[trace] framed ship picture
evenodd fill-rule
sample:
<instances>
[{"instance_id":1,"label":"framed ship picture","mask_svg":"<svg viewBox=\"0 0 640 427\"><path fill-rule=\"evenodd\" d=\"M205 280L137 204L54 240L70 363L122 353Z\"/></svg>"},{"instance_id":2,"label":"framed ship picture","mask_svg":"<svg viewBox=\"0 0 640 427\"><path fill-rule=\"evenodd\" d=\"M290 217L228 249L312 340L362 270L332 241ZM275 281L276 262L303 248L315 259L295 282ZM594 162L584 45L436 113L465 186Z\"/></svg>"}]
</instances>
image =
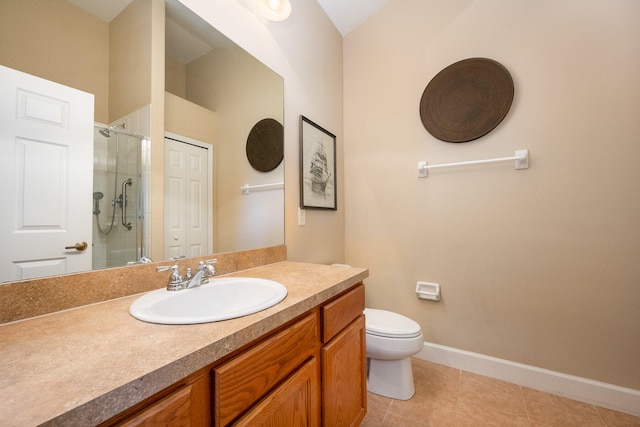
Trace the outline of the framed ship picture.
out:
<instances>
[{"instance_id":1,"label":"framed ship picture","mask_svg":"<svg viewBox=\"0 0 640 427\"><path fill-rule=\"evenodd\" d=\"M300 116L300 176L301 208L310 209L326 209L337 210L336 154L336 136L321 127L304 116Z\"/></svg>"}]
</instances>

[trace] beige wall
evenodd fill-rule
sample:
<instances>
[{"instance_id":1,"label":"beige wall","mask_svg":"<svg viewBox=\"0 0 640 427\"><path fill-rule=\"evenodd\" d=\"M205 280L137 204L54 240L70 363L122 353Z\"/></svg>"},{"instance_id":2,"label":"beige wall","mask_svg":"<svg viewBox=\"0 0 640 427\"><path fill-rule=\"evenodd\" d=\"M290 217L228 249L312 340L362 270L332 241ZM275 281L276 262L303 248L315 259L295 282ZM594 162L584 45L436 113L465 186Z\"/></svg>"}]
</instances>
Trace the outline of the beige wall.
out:
<instances>
[{"instance_id":1,"label":"beige wall","mask_svg":"<svg viewBox=\"0 0 640 427\"><path fill-rule=\"evenodd\" d=\"M153 0L135 0L116 18L109 24L82 10L66 0L1 0L0 10L0 64L91 93L95 95L95 121L108 124L151 103L151 87L150 83L151 69L151 5Z\"/></svg>"},{"instance_id":2,"label":"beige wall","mask_svg":"<svg viewBox=\"0 0 640 427\"><path fill-rule=\"evenodd\" d=\"M546 0L542 2L395 0L344 39L344 95L343 90L343 40L315 2L297 2L290 20L280 23L261 22L243 2L183 1L190 7L285 78L285 112L286 240L290 259L317 262L346 262L370 268L367 292L367 305L398 311L420 321L428 341L639 389L640 284L640 204L639 196L640 120L640 57L640 3L634 0L598 1ZM501 61L512 73L516 87L515 102L506 120L492 133L478 141L460 145L438 142L425 131L418 118L418 103L424 87L439 70L459 59L481 55ZM307 211L307 226L296 226L299 191L298 120L301 113L338 136L338 211ZM416 179L415 162L426 159L433 163L508 155L517 148L531 149L531 169L517 172L507 164L433 172L428 179ZM413 291L416 280L437 281L444 287L441 303L418 301ZM13 2L0 2L0 29L10 29L5 7ZM162 189L161 173L156 173L154 191ZM160 98L160 83L156 81L151 98ZM154 115L163 116L163 103L154 108ZM154 126L154 140L163 126ZM38 62L60 58L41 56Z\"/></svg>"},{"instance_id":3,"label":"beige wall","mask_svg":"<svg viewBox=\"0 0 640 427\"><path fill-rule=\"evenodd\" d=\"M244 184L257 185L283 181L283 163L270 172L260 172L253 169L247 160L246 149L247 138L253 126L262 119L271 118L283 123L283 83L281 77L239 48L215 49L187 65L186 90L187 98L216 112L217 119L215 149L215 172L214 248L216 252L272 246L284 243L284 219L283 215L284 193L282 189L274 189L267 191L255 191L245 196L239 189Z\"/></svg>"},{"instance_id":4,"label":"beige wall","mask_svg":"<svg viewBox=\"0 0 640 427\"><path fill-rule=\"evenodd\" d=\"M246 159L246 142L248 134L256 123L265 118L271 118L283 123L283 79L243 50L235 47L216 49L184 66L167 56L167 92L171 87L175 93L189 100L185 101L168 93L165 106L172 106L171 111L166 111L165 124L172 121L172 128L182 123L183 132L167 129L169 131L210 143L214 148L214 252L220 252L284 244L283 189L255 192L246 197L239 188L246 183L253 185L283 182L283 164L268 172L259 172L253 169ZM209 126L212 133L211 138L205 140L189 135L198 109L209 112L210 119L197 126Z\"/></svg>"},{"instance_id":5,"label":"beige wall","mask_svg":"<svg viewBox=\"0 0 640 427\"><path fill-rule=\"evenodd\" d=\"M412 317L420 323L428 341L640 390L640 166L640 3L634 0L542 1L394 1L344 38L345 112L346 262L371 268L367 289L368 306L393 310ZM457 60L476 56L493 58L509 68L515 83L515 100L507 117L492 133L474 142L453 145L433 138L422 126L417 108L424 88L438 71ZM525 147L531 151L530 169L517 172L510 163L431 171L427 179L417 179L416 162L427 159L432 164L508 156ZM442 287L442 301L438 303L417 300L414 291L417 280L438 282Z\"/></svg>"},{"instance_id":6,"label":"beige wall","mask_svg":"<svg viewBox=\"0 0 640 427\"><path fill-rule=\"evenodd\" d=\"M150 22L151 39L150 66L151 72L150 80L151 112L150 116L151 134L151 164L150 187L152 196L151 200L150 243L152 259L163 259L164 249L164 197L159 195L164 195L164 137L165 113L164 109L165 91L165 0L145 0L151 13Z\"/></svg>"},{"instance_id":7,"label":"beige wall","mask_svg":"<svg viewBox=\"0 0 640 427\"><path fill-rule=\"evenodd\" d=\"M276 23L263 21L254 14L252 1L224 2L212 2L208 0L183 0L183 3L200 15L220 31L282 76L285 82L285 114L284 118L285 142L285 238L288 250L288 259L324 263L344 261L344 182L342 174L342 37L315 1L296 2L291 16L287 21ZM297 226L297 209L299 205L299 117L302 114L337 135L338 173L338 211L307 211L305 226Z\"/></svg>"},{"instance_id":8,"label":"beige wall","mask_svg":"<svg viewBox=\"0 0 640 427\"><path fill-rule=\"evenodd\" d=\"M186 66L167 55L165 55L165 90L177 96L184 98L186 97Z\"/></svg>"},{"instance_id":9,"label":"beige wall","mask_svg":"<svg viewBox=\"0 0 640 427\"><path fill-rule=\"evenodd\" d=\"M0 5L0 64L62 84L95 94L95 120L104 123L108 123L109 59L109 25L65 0L1 0Z\"/></svg>"},{"instance_id":10,"label":"beige wall","mask_svg":"<svg viewBox=\"0 0 640 427\"><path fill-rule=\"evenodd\" d=\"M151 86L152 24L152 8L153 0L135 0L110 23L109 58L109 80L110 84L109 99L109 112L110 122L114 121L151 103ZM164 76L164 66L162 72Z\"/></svg>"},{"instance_id":11,"label":"beige wall","mask_svg":"<svg viewBox=\"0 0 640 427\"><path fill-rule=\"evenodd\" d=\"M215 131L217 119L216 114L212 111L188 101L171 93L166 92L165 95L165 131L211 144L215 143Z\"/></svg>"},{"instance_id":12,"label":"beige wall","mask_svg":"<svg viewBox=\"0 0 640 427\"><path fill-rule=\"evenodd\" d=\"M273 23L260 20L251 9L253 2L212 2L205 0L184 0L185 4L202 15L217 28L285 78L285 179L287 183L285 194L285 234L291 260L327 262L344 262L344 183L342 176L342 38L316 2L301 2L287 22ZM307 211L307 226L297 226L297 209L299 205L299 191L298 122L301 113L338 136L338 211ZM111 117L108 112L108 77L105 73L102 107L96 106L96 121L108 123L122 116L121 112L129 108L141 108L151 96L153 153L151 185L154 194L163 193L161 166L163 162L160 146L156 146L156 141L162 141L164 81L164 67L151 66L154 70L150 90L149 82L112 80L113 89L119 92L131 90L130 97L123 106L119 100L112 100ZM32 4L28 12L42 11L41 18L44 22L36 28L44 28L44 24L60 13L46 12L43 4L50 5L54 0L3 0L0 4L0 27L3 42L6 34L20 34L12 23L17 22L4 12L9 5ZM162 253L162 197L152 199L152 254ZM105 28L102 42L88 42L89 37L80 37L75 41L95 50L102 43L104 47L89 64L94 65L102 61L108 64L109 31ZM160 51L164 60L164 37L151 36L155 43L150 59L146 53L144 60L158 63ZM136 0L133 8L151 8L157 16L163 0ZM59 75L72 71L61 55L40 56L51 64L65 64ZM163 31L165 25L153 17L152 33ZM146 68L148 62L140 64L135 60L121 62L133 68ZM77 34L81 26L74 17L71 24L63 25ZM81 70L84 76L95 76L97 72ZM118 39L110 42L127 45L126 40ZM1 43L0 48L10 48L10 44ZM95 94L99 89L85 88ZM62 6L56 5L53 10L59 11ZM66 5L66 0L55 0ZM24 70L37 75L34 70ZM45 77L57 81L51 75ZM48 54L55 51L49 47Z\"/></svg>"}]
</instances>

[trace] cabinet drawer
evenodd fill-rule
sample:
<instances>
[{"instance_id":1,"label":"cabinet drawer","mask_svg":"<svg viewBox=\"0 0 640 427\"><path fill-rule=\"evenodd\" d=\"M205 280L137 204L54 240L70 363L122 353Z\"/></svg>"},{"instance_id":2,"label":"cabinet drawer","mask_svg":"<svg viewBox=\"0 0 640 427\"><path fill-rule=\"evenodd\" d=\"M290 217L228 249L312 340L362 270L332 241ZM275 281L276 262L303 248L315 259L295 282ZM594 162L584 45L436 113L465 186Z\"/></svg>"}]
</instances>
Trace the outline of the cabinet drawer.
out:
<instances>
[{"instance_id":1,"label":"cabinet drawer","mask_svg":"<svg viewBox=\"0 0 640 427\"><path fill-rule=\"evenodd\" d=\"M364 285L362 283L350 291L339 297L335 300L325 305L321 308L322 324L322 338L323 344L327 342L356 318L363 313L365 306L365 294Z\"/></svg>"},{"instance_id":2,"label":"cabinet drawer","mask_svg":"<svg viewBox=\"0 0 640 427\"><path fill-rule=\"evenodd\" d=\"M317 316L314 312L286 329L268 338L221 366L213 369L214 387L214 418L216 426L225 426L246 410L291 373L306 360L316 354L318 346L318 325Z\"/></svg>"}]
</instances>

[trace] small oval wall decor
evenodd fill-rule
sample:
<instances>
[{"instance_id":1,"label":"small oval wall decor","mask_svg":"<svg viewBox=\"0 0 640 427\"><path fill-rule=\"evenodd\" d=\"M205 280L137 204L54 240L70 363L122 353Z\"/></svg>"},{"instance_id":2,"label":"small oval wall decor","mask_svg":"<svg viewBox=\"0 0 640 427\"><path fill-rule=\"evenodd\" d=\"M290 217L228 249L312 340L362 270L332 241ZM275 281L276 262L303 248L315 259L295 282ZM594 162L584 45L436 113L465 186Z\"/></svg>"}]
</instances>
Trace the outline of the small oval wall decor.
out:
<instances>
[{"instance_id":1,"label":"small oval wall decor","mask_svg":"<svg viewBox=\"0 0 640 427\"><path fill-rule=\"evenodd\" d=\"M496 61L485 58L470 58L455 63L443 69L430 81L423 93L420 103L420 116L424 126L430 134L443 141L458 143L471 141L486 135L500 123L509 111L514 95L514 87L512 77L506 68Z\"/></svg>"},{"instance_id":2,"label":"small oval wall decor","mask_svg":"<svg viewBox=\"0 0 640 427\"><path fill-rule=\"evenodd\" d=\"M274 119L269 118L258 121L253 127L247 137L246 150L247 158L252 167L257 170L263 172L267 172L273 170L282 162L284 153L283 126Z\"/></svg>"}]
</instances>

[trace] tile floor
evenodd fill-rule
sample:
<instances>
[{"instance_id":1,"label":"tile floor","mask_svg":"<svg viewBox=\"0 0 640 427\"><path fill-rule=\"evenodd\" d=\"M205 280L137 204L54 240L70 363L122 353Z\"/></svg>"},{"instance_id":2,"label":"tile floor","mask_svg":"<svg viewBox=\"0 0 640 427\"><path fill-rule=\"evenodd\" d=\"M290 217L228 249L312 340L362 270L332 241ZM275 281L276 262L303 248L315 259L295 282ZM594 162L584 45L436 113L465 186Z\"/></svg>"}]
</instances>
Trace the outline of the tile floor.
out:
<instances>
[{"instance_id":1,"label":"tile floor","mask_svg":"<svg viewBox=\"0 0 640 427\"><path fill-rule=\"evenodd\" d=\"M522 387L517 385L417 359L412 359L416 392L413 398L407 401L395 400L368 393L368 412L360 427L409 427L454 426L458 427L471 426L514 426L541 427L546 426L569 427L575 426L624 427L640 426L640 418Z\"/></svg>"}]
</instances>

